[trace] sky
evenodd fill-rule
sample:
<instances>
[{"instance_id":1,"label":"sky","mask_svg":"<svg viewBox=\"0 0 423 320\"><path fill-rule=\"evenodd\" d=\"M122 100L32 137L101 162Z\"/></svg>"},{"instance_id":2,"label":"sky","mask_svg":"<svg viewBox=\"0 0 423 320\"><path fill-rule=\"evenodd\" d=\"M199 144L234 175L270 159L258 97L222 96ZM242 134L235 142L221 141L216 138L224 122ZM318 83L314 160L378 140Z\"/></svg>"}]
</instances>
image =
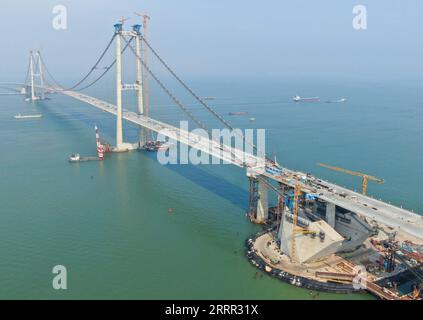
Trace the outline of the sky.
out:
<instances>
[{"instance_id":1,"label":"sky","mask_svg":"<svg viewBox=\"0 0 423 320\"><path fill-rule=\"evenodd\" d=\"M0 35L3 43L0 53L0 80L17 80L25 77L29 49L41 49L51 72L59 79L76 79L91 67L113 34L113 25L122 16L129 17L127 27L139 22L139 18L134 15L135 10L146 12L151 16L149 38L151 43L183 77L211 77L280 78L292 76L366 78L372 79L421 78L423 71L423 1L419 0L289 0L146 0L142 1L126 0L113 1L97 0L0 0ZM67 30L55 30L51 24L55 15L51 12L56 5L64 5L67 9ZM353 8L357 5L364 5L367 9L367 30L357 30L353 28Z\"/></svg>"}]
</instances>

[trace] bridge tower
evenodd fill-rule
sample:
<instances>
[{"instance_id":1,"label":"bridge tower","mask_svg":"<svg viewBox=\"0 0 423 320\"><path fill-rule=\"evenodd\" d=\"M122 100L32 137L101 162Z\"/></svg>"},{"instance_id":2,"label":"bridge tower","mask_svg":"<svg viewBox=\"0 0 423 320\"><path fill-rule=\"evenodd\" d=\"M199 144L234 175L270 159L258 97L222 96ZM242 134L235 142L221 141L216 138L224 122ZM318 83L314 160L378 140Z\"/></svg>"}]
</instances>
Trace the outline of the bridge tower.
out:
<instances>
[{"instance_id":1,"label":"bridge tower","mask_svg":"<svg viewBox=\"0 0 423 320\"><path fill-rule=\"evenodd\" d=\"M142 82L144 101L144 115L148 117L149 115L149 91L148 76L148 72L143 71L142 74ZM142 13L138 13L136 12L135 14L143 19L142 20L143 31L142 35L145 40L147 40L148 34L148 23L150 19L151 18L147 15ZM148 52L147 48L143 46L142 41L141 43L141 47L142 57L145 64L148 65Z\"/></svg>"},{"instance_id":2,"label":"bridge tower","mask_svg":"<svg viewBox=\"0 0 423 320\"><path fill-rule=\"evenodd\" d=\"M121 23L116 24L114 25L115 31L115 44L116 66L115 70L116 74L116 105L117 109L116 126L116 142L115 151L127 151L134 148L143 146L145 144L147 137L147 133L146 129L140 128L139 141L136 145L137 146L123 142L123 127L122 123L123 119L122 114L123 114L122 103L122 92L125 91L132 90L137 92L137 112L140 116L146 114L144 106L145 104L143 89L143 65L138 57L142 57L141 25L134 25L130 31L123 30L123 22L126 21L122 18ZM122 81L122 36L124 40L131 38L135 39L136 67L136 78L134 83L128 84L124 84Z\"/></svg>"},{"instance_id":3,"label":"bridge tower","mask_svg":"<svg viewBox=\"0 0 423 320\"><path fill-rule=\"evenodd\" d=\"M138 87L137 90L137 99L138 115L144 115L148 116L146 107L145 106L146 104L144 88L144 75L143 66L139 58L143 59L143 52L144 52L142 44L141 35L141 25L133 25L133 30L136 35L135 38L135 43L136 57L135 55L136 63L136 83ZM146 129L141 127L139 134L139 147L144 146L147 141L148 134Z\"/></svg>"},{"instance_id":4,"label":"bridge tower","mask_svg":"<svg viewBox=\"0 0 423 320\"><path fill-rule=\"evenodd\" d=\"M121 42L122 28L123 24L119 23L114 25L116 34L115 40L115 44L116 52L115 51L116 59L116 104L117 108L116 123L116 151L123 151L123 142L122 119L122 67Z\"/></svg>"},{"instance_id":5,"label":"bridge tower","mask_svg":"<svg viewBox=\"0 0 423 320\"><path fill-rule=\"evenodd\" d=\"M143 61L145 65L148 65L148 48L141 39L141 37L146 40L148 35L148 24L150 17L144 13L138 12L134 13L141 18L142 32L143 33L139 33L139 39L136 40L141 43L136 44L137 50L137 54ZM149 92L148 73L145 69L141 63L138 58L136 62L140 64L139 74L141 74L141 80L140 82L142 87L140 92L142 93L143 101L143 110L142 114L147 117L149 117L149 112L150 108L149 103ZM152 132L145 128L140 128L140 146L144 145L146 141L152 138Z\"/></svg>"},{"instance_id":6,"label":"bridge tower","mask_svg":"<svg viewBox=\"0 0 423 320\"><path fill-rule=\"evenodd\" d=\"M44 83L43 64L41 58L40 52L38 51L34 52L30 50L29 73L30 78L29 80L30 84L26 86L28 86L30 90L29 97L30 101L35 101L40 99L42 100L45 98ZM35 88L36 86L35 82L35 78L39 78L40 96L37 96Z\"/></svg>"}]
</instances>

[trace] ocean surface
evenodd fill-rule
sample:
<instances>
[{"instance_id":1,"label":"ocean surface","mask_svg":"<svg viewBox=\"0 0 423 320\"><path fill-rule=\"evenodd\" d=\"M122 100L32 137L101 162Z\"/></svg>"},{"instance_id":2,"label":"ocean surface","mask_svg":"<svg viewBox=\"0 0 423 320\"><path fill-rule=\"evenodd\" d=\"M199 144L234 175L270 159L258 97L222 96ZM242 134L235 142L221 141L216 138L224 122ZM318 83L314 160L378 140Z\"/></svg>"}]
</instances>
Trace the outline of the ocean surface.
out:
<instances>
[{"instance_id":1,"label":"ocean surface","mask_svg":"<svg viewBox=\"0 0 423 320\"><path fill-rule=\"evenodd\" d=\"M0 96L0 298L45 299L287 299L374 299L368 294L339 295L322 293L318 294L286 284L260 273L246 260L244 242L249 235L259 231L260 227L251 224L245 217L248 202L248 181L243 170L229 165L160 165L155 154L137 151L107 155L105 161L68 164L69 154L95 155L94 125L98 124L102 139L115 143L115 121L112 116L68 97L50 95L51 99L34 103L26 102L19 96ZM339 79L298 79L251 80L239 79L192 79L188 82L203 96L217 97L209 103L237 128L266 128L266 152L284 166L305 171L356 190L360 189L361 179L315 166L320 162L368 173L385 179L385 185L369 183L369 195L423 213L423 206L421 182L423 178L423 124L422 85L414 82L389 83ZM152 86L151 97L151 117L177 125L186 115ZM52 286L52 267L63 264L68 272L67 290L54 290ZM194 113L213 129L221 126L191 99L181 93L181 98ZM113 102L113 82L86 92ZM322 103L293 103L291 97L297 94L303 96L321 96ZM125 123L124 141L136 141L138 128ZM42 113L44 118L36 120L17 120L12 117L17 114ZM134 110L134 99L129 97L123 105ZM232 111L246 111L248 116L228 116ZM346 103L324 103L346 97Z\"/></svg>"}]
</instances>

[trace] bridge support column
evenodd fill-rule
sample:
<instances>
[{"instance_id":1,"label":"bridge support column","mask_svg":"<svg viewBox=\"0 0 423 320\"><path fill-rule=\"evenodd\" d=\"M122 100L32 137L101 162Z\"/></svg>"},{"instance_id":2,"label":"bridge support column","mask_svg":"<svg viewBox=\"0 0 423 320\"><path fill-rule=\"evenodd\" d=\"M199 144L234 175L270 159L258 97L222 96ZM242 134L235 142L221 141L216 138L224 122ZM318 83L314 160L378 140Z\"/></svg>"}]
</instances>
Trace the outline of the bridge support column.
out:
<instances>
[{"instance_id":1,"label":"bridge support column","mask_svg":"<svg viewBox=\"0 0 423 320\"><path fill-rule=\"evenodd\" d=\"M326 205L326 222L333 228L335 228L335 222L336 208L335 204L327 202Z\"/></svg>"},{"instance_id":2,"label":"bridge support column","mask_svg":"<svg viewBox=\"0 0 423 320\"><path fill-rule=\"evenodd\" d=\"M312 208L312 212L313 214L317 214L318 207L317 198L313 203Z\"/></svg>"},{"instance_id":3,"label":"bridge support column","mask_svg":"<svg viewBox=\"0 0 423 320\"><path fill-rule=\"evenodd\" d=\"M116 47L116 104L117 108L116 137L116 150L119 151L122 149L123 143L122 120L122 75L121 70L122 64L121 66L122 61L121 52L121 38L122 24L117 24L119 25L115 25L116 31L115 43Z\"/></svg>"},{"instance_id":4,"label":"bridge support column","mask_svg":"<svg viewBox=\"0 0 423 320\"><path fill-rule=\"evenodd\" d=\"M268 219L269 201L269 194L268 187L263 181L259 180L258 187L258 195L257 212L256 221L259 223L263 223Z\"/></svg>"},{"instance_id":5,"label":"bridge support column","mask_svg":"<svg viewBox=\"0 0 423 320\"><path fill-rule=\"evenodd\" d=\"M137 109L139 115L143 115L145 113L144 109L143 82L143 71L142 64L139 58L143 59L142 58L142 43L140 37L140 31L141 25L136 25L132 28L137 35L135 38L136 60L136 84L138 85L137 92L137 103L138 111ZM147 132L145 128L140 127L139 136L139 146L141 147L145 145L147 138Z\"/></svg>"}]
</instances>

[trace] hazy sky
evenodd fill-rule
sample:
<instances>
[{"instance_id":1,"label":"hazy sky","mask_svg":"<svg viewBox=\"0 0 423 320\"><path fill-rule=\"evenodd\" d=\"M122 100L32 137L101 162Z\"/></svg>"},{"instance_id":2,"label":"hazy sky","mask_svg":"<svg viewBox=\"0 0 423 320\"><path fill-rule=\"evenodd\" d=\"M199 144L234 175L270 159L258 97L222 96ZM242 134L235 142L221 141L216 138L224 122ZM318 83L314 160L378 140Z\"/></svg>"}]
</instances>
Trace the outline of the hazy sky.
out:
<instances>
[{"instance_id":1,"label":"hazy sky","mask_svg":"<svg viewBox=\"0 0 423 320\"><path fill-rule=\"evenodd\" d=\"M423 0L287 0L146 0L142 1L126 0L113 1L97 0L0 0L0 33L2 40L2 49L0 53L0 80L24 78L28 52L32 48L41 48L52 72L59 78L76 78L91 66L112 35L113 25L121 15L131 17L128 26L138 22L133 11L146 11L150 16L150 41L167 60L184 76L215 76L282 77L293 75L363 77L373 78L420 77L423 73ZM68 8L68 30L55 30L52 26L52 8L60 3ZM353 7L360 4L366 5L368 12L367 30L356 31L352 26Z\"/></svg>"}]
</instances>

